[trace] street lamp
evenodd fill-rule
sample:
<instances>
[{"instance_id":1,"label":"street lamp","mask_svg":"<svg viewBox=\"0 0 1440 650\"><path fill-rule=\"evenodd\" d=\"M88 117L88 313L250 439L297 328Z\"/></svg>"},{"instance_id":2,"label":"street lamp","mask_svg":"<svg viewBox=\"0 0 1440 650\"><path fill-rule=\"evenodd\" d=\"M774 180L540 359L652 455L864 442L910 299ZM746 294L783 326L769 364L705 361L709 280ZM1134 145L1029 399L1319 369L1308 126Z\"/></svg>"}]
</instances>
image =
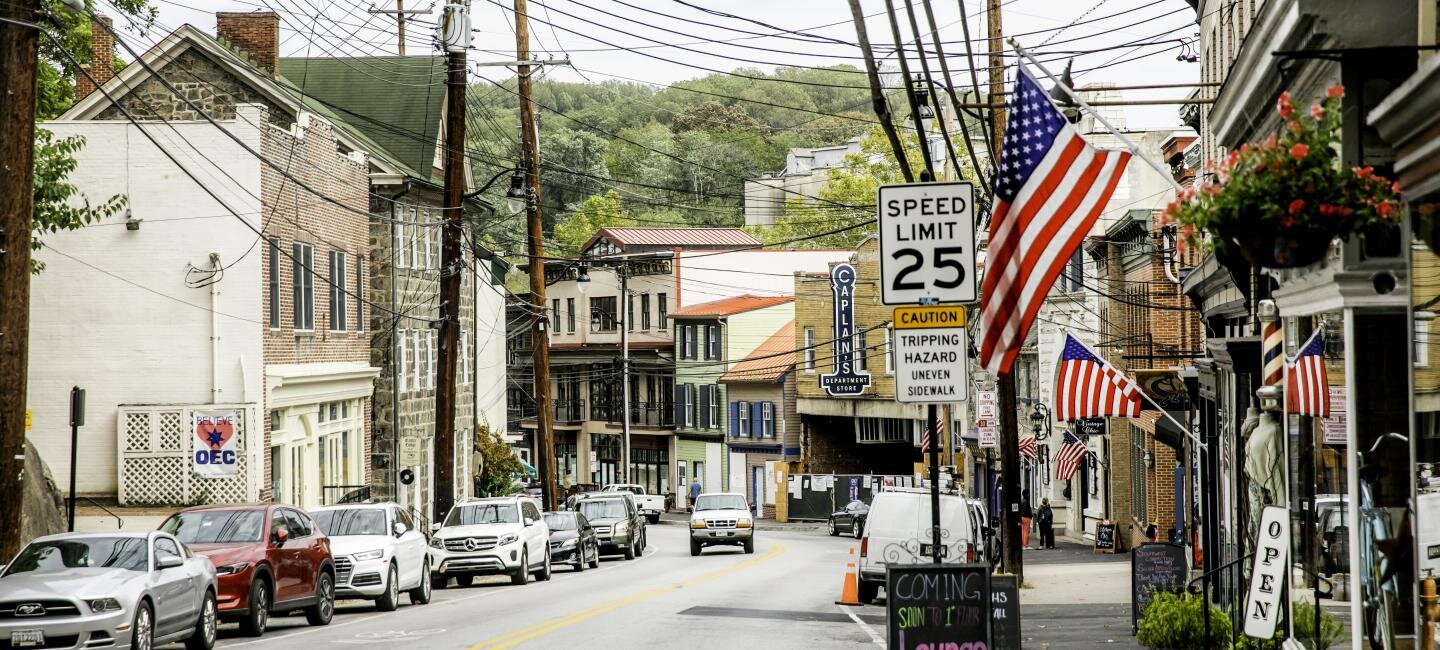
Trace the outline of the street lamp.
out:
<instances>
[{"instance_id":1,"label":"street lamp","mask_svg":"<svg viewBox=\"0 0 1440 650\"><path fill-rule=\"evenodd\" d=\"M519 173L511 176L510 185L506 193L506 205L508 212L512 215L520 213L527 205L528 194L524 186L523 178Z\"/></svg>"},{"instance_id":2,"label":"street lamp","mask_svg":"<svg viewBox=\"0 0 1440 650\"><path fill-rule=\"evenodd\" d=\"M1038 441L1047 439L1050 435L1051 423L1051 412L1049 408L1039 401L1033 403L1032 411L1029 416L1030 421L1037 440Z\"/></svg>"},{"instance_id":3,"label":"street lamp","mask_svg":"<svg viewBox=\"0 0 1440 650\"><path fill-rule=\"evenodd\" d=\"M936 114L930 103L930 89L922 76L917 75L912 82L912 91L915 97L919 122L916 126L922 134L928 136L934 125Z\"/></svg>"},{"instance_id":4,"label":"street lamp","mask_svg":"<svg viewBox=\"0 0 1440 650\"><path fill-rule=\"evenodd\" d=\"M588 266L582 264L578 266L578 270L576 280L576 286L579 293L583 295L587 293L591 279L588 273Z\"/></svg>"}]
</instances>

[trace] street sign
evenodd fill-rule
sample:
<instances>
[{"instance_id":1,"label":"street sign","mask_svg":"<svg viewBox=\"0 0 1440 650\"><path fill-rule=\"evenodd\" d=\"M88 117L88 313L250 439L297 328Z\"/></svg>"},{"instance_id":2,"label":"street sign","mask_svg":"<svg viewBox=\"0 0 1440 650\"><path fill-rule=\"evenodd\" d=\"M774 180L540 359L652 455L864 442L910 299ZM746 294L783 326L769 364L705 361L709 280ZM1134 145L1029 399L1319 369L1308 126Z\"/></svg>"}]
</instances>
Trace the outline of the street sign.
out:
<instances>
[{"instance_id":1,"label":"street sign","mask_svg":"<svg viewBox=\"0 0 1440 650\"><path fill-rule=\"evenodd\" d=\"M894 354L896 389L896 401L903 403L961 402L967 399L968 377L968 342L964 306L950 305L930 307L899 307L894 310Z\"/></svg>"},{"instance_id":2,"label":"street sign","mask_svg":"<svg viewBox=\"0 0 1440 650\"><path fill-rule=\"evenodd\" d=\"M877 196L882 304L903 305L949 303L972 303L977 301L973 185L967 182L909 184L880 186Z\"/></svg>"},{"instance_id":3,"label":"street sign","mask_svg":"<svg viewBox=\"0 0 1440 650\"><path fill-rule=\"evenodd\" d=\"M998 448L998 425L997 396L995 391L977 391L976 398L976 411L978 435L979 441L978 446L982 448Z\"/></svg>"}]
</instances>

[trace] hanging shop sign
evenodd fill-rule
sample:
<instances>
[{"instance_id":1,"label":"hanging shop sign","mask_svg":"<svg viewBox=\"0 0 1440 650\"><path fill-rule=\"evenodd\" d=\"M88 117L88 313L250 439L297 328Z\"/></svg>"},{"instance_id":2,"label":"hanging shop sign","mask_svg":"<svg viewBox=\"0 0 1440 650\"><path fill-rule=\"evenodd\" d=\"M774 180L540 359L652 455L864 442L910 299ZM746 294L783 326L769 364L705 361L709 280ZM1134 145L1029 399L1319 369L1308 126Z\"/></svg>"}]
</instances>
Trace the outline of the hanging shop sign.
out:
<instances>
[{"instance_id":1,"label":"hanging shop sign","mask_svg":"<svg viewBox=\"0 0 1440 650\"><path fill-rule=\"evenodd\" d=\"M196 475L209 478L223 478L236 476L239 471L239 422L236 412L232 411L196 411L193 415L194 444L193 467Z\"/></svg>"},{"instance_id":2,"label":"hanging shop sign","mask_svg":"<svg viewBox=\"0 0 1440 650\"><path fill-rule=\"evenodd\" d=\"M848 263L839 263L831 269L831 279L833 298L833 372L821 375L819 379L820 386L829 396L854 396L862 394L872 381L868 371L855 370L856 340L855 309L855 292L857 276L855 267Z\"/></svg>"}]
</instances>

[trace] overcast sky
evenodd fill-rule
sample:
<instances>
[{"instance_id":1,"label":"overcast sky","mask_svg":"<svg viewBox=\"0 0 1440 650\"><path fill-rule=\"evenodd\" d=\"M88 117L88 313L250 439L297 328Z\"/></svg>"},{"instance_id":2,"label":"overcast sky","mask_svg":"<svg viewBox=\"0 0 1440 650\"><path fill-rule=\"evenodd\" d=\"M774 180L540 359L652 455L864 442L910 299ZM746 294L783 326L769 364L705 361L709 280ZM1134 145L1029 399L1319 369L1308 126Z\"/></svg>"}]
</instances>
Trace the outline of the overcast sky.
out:
<instances>
[{"instance_id":1,"label":"overcast sky","mask_svg":"<svg viewBox=\"0 0 1440 650\"><path fill-rule=\"evenodd\" d=\"M535 57L568 57L575 69L556 67L546 73L552 78L577 81L623 78L661 85L742 67L770 70L779 65L861 65L854 26L845 0L529 0L531 46ZM1107 82L1123 85L1196 82L1200 64L1178 61L1183 41L1193 41L1196 31L1194 12L1184 0L1007 0L1002 8L1004 32L1047 59L1062 59L1076 51L1076 70L1109 66L1075 75L1077 84ZM151 0L159 11L158 26L140 40L149 44L184 22L213 33L215 11L275 10L282 18L282 53L291 56L357 56L396 52L394 17L368 14L369 0ZM472 61L513 60L515 41L511 0L472 0L474 36ZM957 85L969 83L958 0L931 0ZM887 54L895 44L883 0L863 0L871 43ZM1180 125L1176 105L1125 108L1130 129ZM428 15L416 16L407 29L407 54L431 53L440 1ZM966 0L972 39L985 36L984 0ZM1126 99L1173 99L1187 96L1189 89L1127 90ZM911 40L903 0L894 0L904 41ZM506 68L482 68L489 79L498 80L513 75ZM429 0L406 0L406 9L427 8ZM977 43L975 65L983 69L984 42ZM922 30L927 29L923 9L917 0L915 8ZM375 0L379 9L393 9L395 0ZM1048 64L1057 74L1064 62ZM865 84L864 75L856 75L855 84ZM98 7L115 12L105 0ZM704 9L734 15L727 18Z\"/></svg>"}]
</instances>

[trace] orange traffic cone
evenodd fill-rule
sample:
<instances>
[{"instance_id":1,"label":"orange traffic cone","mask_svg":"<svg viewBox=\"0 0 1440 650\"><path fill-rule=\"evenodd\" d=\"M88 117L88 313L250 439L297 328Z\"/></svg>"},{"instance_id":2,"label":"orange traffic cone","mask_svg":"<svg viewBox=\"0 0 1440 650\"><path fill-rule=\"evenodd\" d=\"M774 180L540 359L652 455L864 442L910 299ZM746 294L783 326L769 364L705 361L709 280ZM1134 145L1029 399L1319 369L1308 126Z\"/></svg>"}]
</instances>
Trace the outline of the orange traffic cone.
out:
<instances>
[{"instance_id":1,"label":"orange traffic cone","mask_svg":"<svg viewBox=\"0 0 1440 650\"><path fill-rule=\"evenodd\" d=\"M850 557L847 563L842 586L842 594L840 600L835 604L853 606L862 605L858 597L858 568L854 558L855 550L852 546L850 549Z\"/></svg>"}]
</instances>

